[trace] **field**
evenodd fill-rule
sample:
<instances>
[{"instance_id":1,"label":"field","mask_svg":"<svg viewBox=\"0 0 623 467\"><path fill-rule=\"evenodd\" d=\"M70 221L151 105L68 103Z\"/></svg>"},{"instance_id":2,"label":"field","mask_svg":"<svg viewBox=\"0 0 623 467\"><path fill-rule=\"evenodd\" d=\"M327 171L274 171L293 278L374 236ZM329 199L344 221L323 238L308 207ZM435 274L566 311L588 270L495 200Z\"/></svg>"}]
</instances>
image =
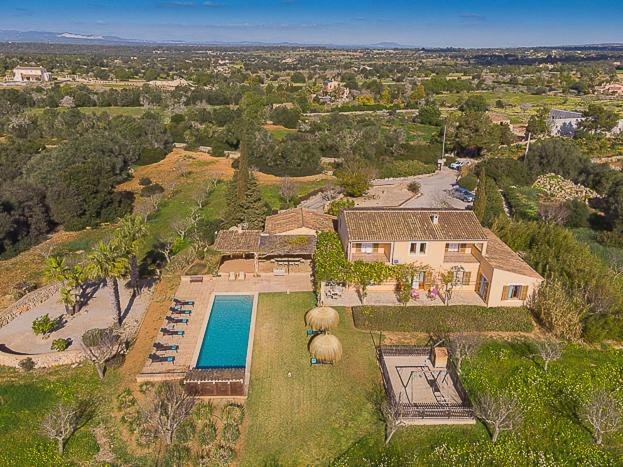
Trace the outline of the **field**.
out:
<instances>
[{"instance_id":1,"label":"field","mask_svg":"<svg viewBox=\"0 0 623 467\"><path fill-rule=\"evenodd\" d=\"M98 114L107 113L112 116L122 115L135 117L140 116L147 111L159 113L163 111L159 109L151 109L140 106L141 107L122 107L112 106L110 107L77 107L77 109L84 113L89 113ZM32 109L32 113L39 114L43 112L44 108L36 108ZM63 111L68 110L65 108L58 108L59 111Z\"/></svg>"}]
</instances>

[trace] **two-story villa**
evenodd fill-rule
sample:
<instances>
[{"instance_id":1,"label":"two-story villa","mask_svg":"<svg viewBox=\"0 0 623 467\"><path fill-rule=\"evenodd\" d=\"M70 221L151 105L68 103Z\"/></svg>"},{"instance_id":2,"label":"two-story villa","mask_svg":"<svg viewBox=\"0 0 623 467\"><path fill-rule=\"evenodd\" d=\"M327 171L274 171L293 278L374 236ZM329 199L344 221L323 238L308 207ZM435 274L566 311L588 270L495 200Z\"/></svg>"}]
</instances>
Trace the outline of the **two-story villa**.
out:
<instances>
[{"instance_id":1,"label":"two-story villa","mask_svg":"<svg viewBox=\"0 0 623 467\"><path fill-rule=\"evenodd\" d=\"M475 291L488 306L521 306L544 279L491 231L482 227L473 211L446 209L413 209L380 207L347 209L341 212L338 219L338 233L349 261L378 261L393 265L417 262L428 267L428 272L423 272L414 280L413 287L427 290L437 283L439 274L451 272L454 276L454 289L458 291ZM376 287L392 287L391 283Z\"/></svg>"}]
</instances>

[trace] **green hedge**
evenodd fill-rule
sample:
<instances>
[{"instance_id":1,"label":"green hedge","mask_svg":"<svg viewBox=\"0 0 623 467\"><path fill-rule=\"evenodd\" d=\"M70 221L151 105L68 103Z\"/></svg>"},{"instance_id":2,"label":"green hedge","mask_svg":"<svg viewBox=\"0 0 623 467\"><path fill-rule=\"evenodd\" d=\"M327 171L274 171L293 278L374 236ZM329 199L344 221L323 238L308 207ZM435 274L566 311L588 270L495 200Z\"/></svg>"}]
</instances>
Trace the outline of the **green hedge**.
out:
<instances>
[{"instance_id":1,"label":"green hedge","mask_svg":"<svg viewBox=\"0 0 623 467\"><path fill-rule=\"evenodd\" d=\"M425 164L416 160L396 160L384 165L380 170L379 178L391 178L412 176L421 175L434 172L436 170L436 166Z\"/></svg>"},{"instance_id":2,"label":"green hedge","mask_svg":"<svg viewBox=\"0 0 623 467\"><path fill-rule=\"evenodd\" d=\"M444 306L357 306L352 308L355 326L361 329L380 331L442 332L474 332L478 331L529 332L533 330L533 323L528 310L524 307L488 308L480 306L456 305Z\"/></svg>"}]
</instances>

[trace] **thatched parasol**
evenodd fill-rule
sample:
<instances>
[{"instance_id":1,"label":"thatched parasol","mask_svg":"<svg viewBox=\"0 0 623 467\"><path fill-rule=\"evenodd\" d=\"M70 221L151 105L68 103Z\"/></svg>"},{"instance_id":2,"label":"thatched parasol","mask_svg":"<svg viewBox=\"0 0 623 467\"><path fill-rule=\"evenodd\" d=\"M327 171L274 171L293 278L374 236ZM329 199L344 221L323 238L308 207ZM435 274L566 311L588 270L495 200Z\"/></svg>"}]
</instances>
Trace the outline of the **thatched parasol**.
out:
<instances>
[{"instance_id":1,"label":"thatched parasol","mask_svg":"<svg viewBox=\"0 0 623 467\"><path fill-rule=\"evenodd\" d=\"M309 345L309 350L313 357L314 357L321 362L334 363L342 359L342 346L339 340L336 336L329 334L319 334L312 339Z\"/></svg>"},{"instance_id":2,"label":"thatched parasol","mask_svg":"<svg viewBox=\"0 0 623 467\"><path fill-rule=\"evenodd\" d=\"M332 327L335 327L339 322L339 314L334 308L323 306L313 308L306 313L306 323L315 330L324 331Z\"/></svg>"}]
</instances>

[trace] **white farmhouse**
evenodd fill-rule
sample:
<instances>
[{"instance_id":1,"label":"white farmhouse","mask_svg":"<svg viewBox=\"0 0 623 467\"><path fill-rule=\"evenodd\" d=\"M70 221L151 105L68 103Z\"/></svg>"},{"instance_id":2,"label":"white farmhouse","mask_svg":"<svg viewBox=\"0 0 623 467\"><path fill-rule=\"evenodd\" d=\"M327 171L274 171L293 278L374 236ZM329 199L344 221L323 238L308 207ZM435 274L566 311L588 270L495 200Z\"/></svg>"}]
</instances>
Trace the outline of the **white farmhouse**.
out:
<instances>
[{"instance_id":1,"label":"white farmhouse","mask_svg":"<svg viewBox=\"0 0 623 467\"><path fill-rule=\"evenodd\" d=\"M51 73L47 72L45 68L39 66L33 67L25 67L19 66L13 69L13 80L17 82L42 81L51 81L52 78Z\"/></svg>"}]
</instances>

